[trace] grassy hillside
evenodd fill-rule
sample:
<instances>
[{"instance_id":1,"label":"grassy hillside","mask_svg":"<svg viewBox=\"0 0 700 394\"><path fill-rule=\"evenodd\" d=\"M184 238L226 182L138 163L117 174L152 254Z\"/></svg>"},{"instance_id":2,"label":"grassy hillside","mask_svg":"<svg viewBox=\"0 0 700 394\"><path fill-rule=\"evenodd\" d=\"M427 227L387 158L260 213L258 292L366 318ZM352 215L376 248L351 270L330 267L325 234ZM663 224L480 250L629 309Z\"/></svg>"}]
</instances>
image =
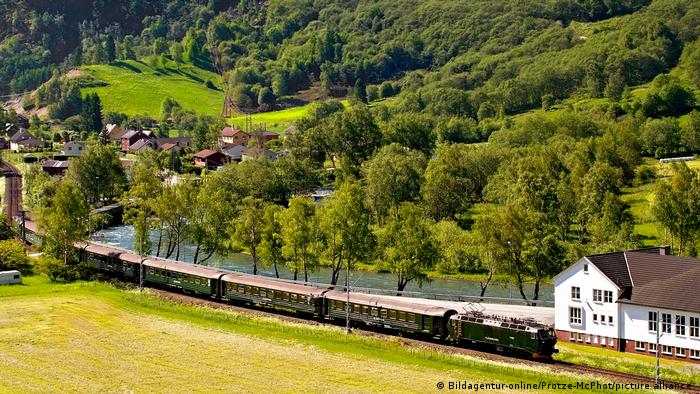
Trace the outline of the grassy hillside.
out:
<instances>
[{"instance_id":1,"label":"grassy hillside","mask_svg":"<svg viewBox=\"0 0 700 394\"><path fill-rule=\"evenodd\" d=\"M2 287L0 293L0 392L131 391L185 392L230 390L234 387L241 392L273 391L278 392L425 392L433 390L438 381L468 380L473 383L503 382L508 383L528 382L571 383L583 377L551 372L545 366L536 368L499 363L402 347L399 338L389 340L343 335L339 328L321 328L287 323L274 319L174 304L132 291L121 291L104 284L84 283L64 285L47 283L44 278L27 278L28 286Z\"/></svg>"},{"instance_id":2,"label":"grassy hillside","mask_svg":"<svg viewBox=\"0 0 700 394\"><path fill-rule=\"evenodd\" d=\"M160 114L162 101L168 97L175 99L183 108L193 110L201 114L217 115L221 113L225 94L221 91L220 77L215 73L190 65L180 65L179 69L171 62L166 67L152 68L144 62L128 60L107 65L98 65L84 66L83 84L90 86L82 89L83 94L95 92L100 96L105 111L121 112L130 115L146 114L158 118ZM219 90L208 88L205 81L211 81Z\"/></svg>"},{"instance_id":3,"label":"grassy hillside","mask_svg":"<svg viewBox=\"0 0 700 394\"><path fill-rule=\"evenodd\" d=\"M285 131L289 127L298 119L304 116L312 103L306 105L287 109L262 113L253 114L252 119L253 125L263 125L270 131L281 133ZM236 125L242 128L245 124L245 115L239 115L228 120L228 122ZM349 105L348 100L341 101L347 108Z\"/></svg>"}]
</instances>

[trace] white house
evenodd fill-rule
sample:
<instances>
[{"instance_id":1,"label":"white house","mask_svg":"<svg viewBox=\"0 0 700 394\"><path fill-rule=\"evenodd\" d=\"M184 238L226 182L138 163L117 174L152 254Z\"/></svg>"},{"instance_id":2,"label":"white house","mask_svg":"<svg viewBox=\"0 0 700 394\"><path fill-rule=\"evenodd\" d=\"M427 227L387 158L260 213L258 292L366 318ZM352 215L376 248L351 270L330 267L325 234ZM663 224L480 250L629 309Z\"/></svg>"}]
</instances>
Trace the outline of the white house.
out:
<instances>
[{"instance_id":1,"label":"white house","mask_svg":"<svg viewBox=\"0 0 700 394\"><path fill-rule=\"evenodd\" d=\"M620 351L655 354L658 334L661 356L700 362L700 260L686 257L670 256L668 248L662 247L587 256L582 258L554 278L555 292L555 327L559 341L570 341L595 346L609 347Z\"/></svg>"},{"instance_id":2,"label":"white house","mask_svg":"<svg viewBox=\"0 0 700 394\"><path fill-rule=\"evenodd\" d=\"M68 156L81 156L85 146L84 143L77 141L71 141L64 144L61 150L61 154Z\"/></svg>"}]
</instances>

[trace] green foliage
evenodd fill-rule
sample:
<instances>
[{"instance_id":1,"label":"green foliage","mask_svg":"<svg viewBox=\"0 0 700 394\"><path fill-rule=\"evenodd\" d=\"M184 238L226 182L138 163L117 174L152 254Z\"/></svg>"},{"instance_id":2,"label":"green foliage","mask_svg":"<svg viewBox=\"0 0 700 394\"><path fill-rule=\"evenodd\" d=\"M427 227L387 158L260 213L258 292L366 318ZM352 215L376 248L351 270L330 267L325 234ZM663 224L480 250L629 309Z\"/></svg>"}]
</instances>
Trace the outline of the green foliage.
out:
<instances>
[{"instance_id":1,"label":"green foliage","mask_svg":"<svg viewBox=\"0 0 700 394\"><path fill-rule=\"evenodd\" d=\"M402 292L410 281L416 281L420 285L427 279L426 270L434 266L438 260L439 253L431 232L431 222L424 219L419 206L411 203L403 203L399 209L397 217L390 217L384 226L377 229L376 234L380 251L380 260L382 265L397 276L397 290Z\"/></svg>"},{"instance_id":2,"label":"green foliage","mask_svg":"<svg viewBox=\"0 0 700 394\"><path fill-rule=\"evenodd\" d=\"M109 200L120 196L126 185L126 177L122 166L118 156L115 151L111 147L103 145L89 143L86 147L81 156L70 161L66 177L74 181L77 186L81 188L82 193L92 201L96 202L102 199L103 197Z\"/></svg>"},{"instance_id":3,"label":"green foliage","mask_svg":"<svg viewBox=\"0 0 700 394\"><path fill-rule=\"evenodd\" d=\"M94 133L98 133L102 131L103 124L102 115L102 111L103 109L100 98L95 92L87 95L83 100L81 118L83 130Z\"/></svg>"},{"instance_id":4,"label":"green foliage","mask_svg":"<svg viewBox=\"0 0 700 394\"><path fill-rule=\"evenodd\" d=\"M25 247L22 243L13 239L7 239L5 240L0 240L0 271L15 270L22 272L22 274L26 275L32 272L32 266L27 259Z\"/></svg>"},{"instance_id":5,"label":"green foliage","mask_svg":"<svg viewBox=\"0 0 700 394\"><path fill-rule=\"evenodd\" d=\"M700 209L700 201L697 197L700 192L700 175L698 171L689 169L685 163L673 163L673 176L670 181L662 180L657 181L656 188L656 198L651 208L653 214L660 224L673 235L670 246L676 247L679 255L696 255L695 244L700 228L700 218L697 214Z\"/></svg>"},{"instance_id":6,"label":"green foliage","mask_svg":"<svg viewBox=\"0 0 700 394\"><path fill-rule=\"evenodd\" d=\"M0 241L12 239L14 237L14 233L12 228L8 223L7 219L4 213L0 213Z\"/></svg>"},{"instance_id":7,"label":"green foliage","mask_svg":"<svg viewBox=\"0 0 700 394\"><path fill-rule=\"evenodd\" d=\"M426 155L430 155L435 147L436 139L434 131L434 121L429 117L424 115L410 114L401 114L394 117L390 121L384 128L384 139L386 143L397 143L409 149L422 152Z\"/></svg>"},{"instance_id":8,"label":"green foliage","mask_svg":"<svg viewBox=\"0 0 700 394\"><path fill-rule=\"evenodd\" d=\"M309 271L313 271L318 264L321 252L321 241L315 204L312 200L306 197L295 197L289 201L289 207L281 215L282 230L281 234L283 243L282 249L282 253L286 261L287 267L294 272L294 280L296 280L299 272L303 272L305 281L308 281L308 275Z\"/></svg>"},{"instance_id":9,"label":"green foliage","mask_svg":"<svg viewBox=\"0 0 700 394\"><path fill-rule=\"evenodd\" d=\"M263 240L263 228L265 224L263 221L266 202L253 197L245 197L242 201L238 208L237 217L234 221L231 237L233 242L249 251L253 261L253 275L257 275L258 254L258 250Z\"/></svg>"}]
</instances>

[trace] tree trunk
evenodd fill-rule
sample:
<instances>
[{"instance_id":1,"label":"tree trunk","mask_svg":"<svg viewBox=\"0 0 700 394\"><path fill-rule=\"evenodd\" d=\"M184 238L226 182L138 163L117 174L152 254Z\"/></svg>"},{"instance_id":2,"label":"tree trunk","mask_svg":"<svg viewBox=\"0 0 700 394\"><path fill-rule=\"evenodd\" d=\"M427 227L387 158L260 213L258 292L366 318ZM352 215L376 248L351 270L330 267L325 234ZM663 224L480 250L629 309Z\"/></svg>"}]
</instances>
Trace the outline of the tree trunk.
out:
<instances>
[{"instance_id":1,"label":"tree trunk","mask_svg":"<svg viewBox=\"0 0 700 394\"><path fill-rule=\"evenodd\" d=\"M408 280L399 275L398 277L397 290L397 296L401 296L402 295L401 292L404 291L405 288L408 282Z\"/></svg>"},{"instance_id":2,"label":"tree trunk","mask_svg":"<svg viewBox=\"0 0 700 394\"><path fill-rule=\"evenodd\" d=\"M481 287L480 296L480 301L484 301L484 295L492 279L493 275L493 271L489 269L489 274L485 282L480 282L480 289Z\"/></svg>"},{"instance_id":3,"label":"tree trunk","mask_svg":"<svg viewBox=\"0 0 700 394\"><path fill-rule=\"evenodd\" d=\"M161 250L162 238L163 229L162 224L159 227L159 235L158 239L157 252L156 257L159 257L160 255Z\"/></svg>"},{"instance_id":4,"label":"tree trunk","mask_svg":"<svg viewBox=\"0 0 700 394\"><path fill-rule=\"evenodd\" d=\"M535 281L534 290L531 306L536 306L539 298L540 279L538 276Z\"/></svg>"},{"instance_id":5,"label":"tree trunk","mask_svg":"<svg viewBox=\"0 0 700 394\"><path fill-rule=\"evenodd\" d=\"M273 262L276 278L279 278L279 274L277 265L277 261L275 259L274 264Z\"/></svg>"},{"instance_id":6,"label":"tree trunk","mask_svg":"<svg viewBox=\"0 0 700 394\"><path fill-rule=\"evenodd\" d=\"M211 258L215 251L213 248L207 255L205 258L200 261L200 264L202 264L208 260L210 258Z\"/></svg>"},{"instance_id":7,"label":"tree trunk","mask_svg":"<svg viewBox=\"0 0 700 394\"><path fill-rule=\"evenodd\" d=\"M251 249L251 254L253 261L253 275L257 275L257 256L256 249L257 248L253 247Z\"/></svg>"},{"instance_id":8,"label":"tree trunk","mask_svg":"<svg viewBox=\"0 0 700 394\"><path fill-rule=\"evenodd\" d=\"M298 271L296 268L294 271L294 279L292 280L297 281L298 275Z\"/></svg>"},{"instance_id":9,"label":"tree trunk","mask_svg":"<svg viewBox=\"0 0 700 394\"><path fill-rule=\"evenodd\" d=\"M201 245L198 242L193 259L193 264L198 264L198 258L200 250Z\"/></svg>"}]
</instances>

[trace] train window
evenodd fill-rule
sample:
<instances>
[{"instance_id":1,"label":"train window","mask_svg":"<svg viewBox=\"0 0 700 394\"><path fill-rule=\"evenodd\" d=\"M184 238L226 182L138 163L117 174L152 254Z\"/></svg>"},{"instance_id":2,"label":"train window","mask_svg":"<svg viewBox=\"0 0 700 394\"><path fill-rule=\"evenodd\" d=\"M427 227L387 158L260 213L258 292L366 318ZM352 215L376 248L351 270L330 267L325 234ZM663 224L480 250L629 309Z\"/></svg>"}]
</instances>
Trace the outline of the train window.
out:
<instances>
[{"instance_id":1,"label":"train window","mask_svg":"<svg viewBox=\"0 0 700 394\"><path fill-rule=\"evenodd\" d=\"M252 291L250 286L246 285L245 288L245 293L250 294L252 294Z\"/></svg>"},{"instance_id":2,"label":"train window","mask_svg":"<svg viewBox=\"0 0 700 394\"><path fill-rule=\"evenodd\" d=\"M254 287L253 290L253 294L256 295L260 295L260 289L256 287Z\"/></svg>"},{"instance_id":3,"label":"train window","mask_svg":"<svg viewBox=\"0 0 700 394\"><path fill-rule=\"evenodd\" d=\"M379 308L373 307L371 309L371 316L377 317L379 313L378 309Z\"/></svg>"},{"instance_id":4,"label":"train window","mask_svg":"<svg viewBox=\"0 0 700 394\"><path fill-rule=\"evenodd\" d=\"M396 311L392 310L390 310L389 313L389 317L392 319L396 319L397 314Z\"/></svg>"},{"instance_id":5,"label":"train window","mask_svg":"<svg viewBox=\"0 0 700 394\"><path fill-rule=\"evenodd\" d=\"M238 289L236 290L240 293L244 293L245 292L245 288L244 285L238 285Z\"/></svg>"},{"instance_id":6,"label":"train window","mask_svg":"<svg viewBox=\"0 0 700 394\"><path fill-rule=\"evenodd\" d=\"M402 311L400 311L398 317L399 315L399 320L404 321L406 320L406 313Z\"/></svg>"},{"instance_id":7,"label":"train window","mask_svg":"<svg viewBox=\"0 0 700 394\"><path fill-rule=\"evenodd\" d=\"M295 294L291 294L290 297L291 301L296 302L297 298L297 295Z\"/></svg>"},{"instance_id":8,"label":"train window","mask_svg":"<svg viewBox=\"0 0 700 394\"><path fill-rule=\"evenodd\" d=\"M267 295L267 293L265 289L260 289L260 296L262 297L266 297Z\"/></svg>"},{"instance_id":9,"label":"train window","mask_svg":"<svg viewBox=\"0 0 700 394\"><path fill-rule=\"evenodd\" d=\"M385 319L387 318L387 310L382 309L380 312L381 317Z\"/></svg>"},{"instance_id":10,"label":"train window","mask_svg":"<svg viewBox=\"0 0 700 394\"><path fill-rule=\"evenodd\" d=\"M354 313L361 313L361 306L357 304L352 304L352 309Z\"/></svg>"},{"instance_id":11,"label":"train window","mask_svg":"<svg viewBox=\"0 0 700 394\"><path fill-rule=\"evenodd\" d=\"M151 269L149 269L148 272L150 275L154 275L154 271Z\"/></svg>"},{"instance_id":12,"label":"train window","mask_svg":"<svg viewBox=\"0 0 700 394\"><path fill-rule=\"evenodd\" d=\"M363 306L362 308L362 312L363 314L367 314L368 316L369 312L369 307L367 306Z\"/></svg>"},{"instance_id":13,"label":"train window","mask_svg":"<svg viewBox=\"0 0 700 394\"><path fill-rule=\"evenodd\" d=\"M268 290L267 293L268 293L268 297L272 299L273 298L275 297L275 291L273 290Z\"/></svg>"},{"instance_id":14,"label":"train window","mask_svg":"<svg viewBox=\"0 0 700 394\"><path fill-rule=\"evenodd\" d=\"M194 281L195 285L199 285L200 283L200 282L199 278L195 278Z\"/></svg>"},{"instance_id":15,"label":"train window","mask_svg":"<svg viewBox=\"0 0 700 394\"><path fill-rule=\"evenodd\" d=\"M413 313L408 313L408 321L413 322L417 321L416 320L415 314Z\"/></svg>"}]
</instances>

